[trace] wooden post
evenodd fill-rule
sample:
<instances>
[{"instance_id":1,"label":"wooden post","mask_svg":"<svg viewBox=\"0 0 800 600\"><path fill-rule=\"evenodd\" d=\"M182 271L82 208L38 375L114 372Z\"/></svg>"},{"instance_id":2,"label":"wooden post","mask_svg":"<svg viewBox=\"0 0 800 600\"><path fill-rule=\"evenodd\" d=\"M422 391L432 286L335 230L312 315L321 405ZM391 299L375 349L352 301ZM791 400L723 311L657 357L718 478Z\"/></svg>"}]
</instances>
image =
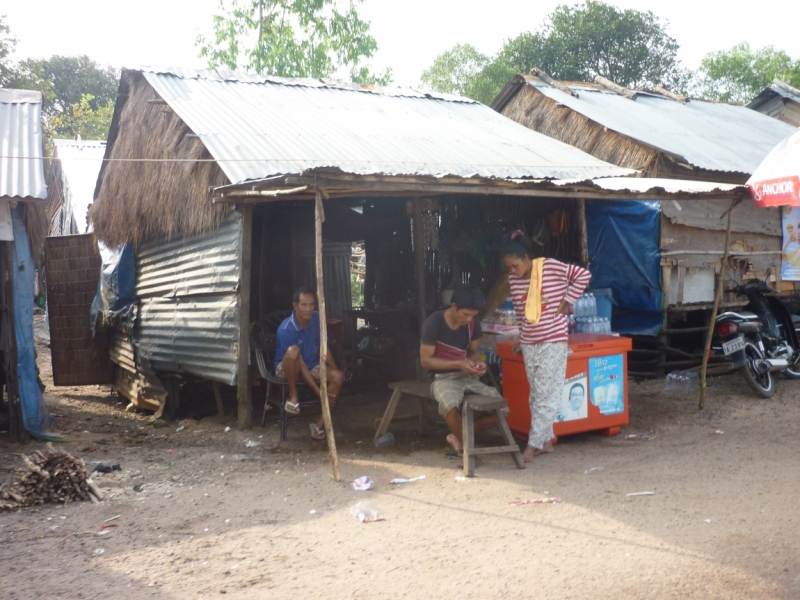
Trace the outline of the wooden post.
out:
<instances>
[{"instance_id":1,"label":"wooden post","mask_svg":"<svg viewBox=\"0 0 800 600\"><path fill-rule=\"evenodd\" d=\"M425 258L424 237L421 212L421 200L416 196L413 200L414 238L414 246L416 266L417 284L417 292L420 318L419 327L421 327L427 317L426 310Z\"/></svg>"},{"instance_id":2,"label":"wooden post","mask_svg":"<svg viewBox=\"0 0 800 600\"><path fill-rule=\"evenodd\" d=\"M326 307L324 293L324 282L322 244L322 225L325 219L321 190L317 189L315 200L315 253L318 308L320 323L320 390L322 411L334 479L337 483L341 479L337 452L330 408L328 401L327 378L327 356L328 352Z\"/></svg>"},{"instance_id":3,"label":"wooden post","mask_svg":"<svg viewBox=\"0 0 800 600\"><path fill-rule=\"evenodd\" d=\"M237 392L238 408L238 426L239 430L252 428L252 397L249 378L250 337L249 327L250 313L251 275L252 249L252 228L253 206L249 204L243 204L238 207L242 214L242 234L240 242L239 271L240 280L239 291L239 313L238 366Z\"/></svg>"},{"instance_id":4,"label":"wooden post","mask_svg":"<svg viewBox=\"0 0 800 600\"><path fill-rule=\"evenodd\" d=\"M7 382L6 388L9 412L9 432L11 441L25 444L30 441L30 437L25 428L23 420L19 390L17 369L18 361L15 325L14 304L14 277L13 242L7 242L2 245L5 255L4 265L7 276L3 286L5 305L5 318L2 326L7 326L8 344L5 360L6 378Z\"/></svg>"},{"instance_id":5,"label":"wooden post","mask_svg":"<svg viewBox=\"0 0 800 600\"><path fill-rule=\"evenodd\" d=\"M577 199L577 217L580 240L580 266L584 268L589 268L588 236L585 207L585 199Z\"/></svg>"},{"instance_id":6,"label":"wooden post","mask_svg":"<svg viewBox=\"0 0 800 600\"><path fill-rule=\"evenodd\" d=\"M712 310L702 362L701 369L701 382L699 406L699 411L704 409L706 390L706 381L707 367L714 329L722 294L724 281L724 275L727 267L731 229L732 215L732 211L738 201L733 200L730 207L727 212L727 224L725 241L725 245L721 261L714 304Z\"/></svg>"}]
</instances>

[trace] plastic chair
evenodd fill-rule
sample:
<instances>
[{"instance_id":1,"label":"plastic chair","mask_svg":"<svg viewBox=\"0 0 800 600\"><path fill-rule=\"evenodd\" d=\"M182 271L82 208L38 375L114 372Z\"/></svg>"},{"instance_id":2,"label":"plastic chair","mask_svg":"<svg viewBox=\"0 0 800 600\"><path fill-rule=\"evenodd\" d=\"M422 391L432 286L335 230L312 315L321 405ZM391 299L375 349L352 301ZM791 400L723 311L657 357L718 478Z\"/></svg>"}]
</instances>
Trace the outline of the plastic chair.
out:
<instances>
[{"instance_id":1,"label":"plastic chair","mask_svg":"<svg viewBox=\"0 0 800 600\"><path fill-rule=\"evenodd\" d=\"M279 410L280 440L284 442L287 438L288 420L289 414L285 411L288 383L286 379L275 375L274 368L275 353L277 346L277 330L281 323L292 314L293 310L285 310L271 313L258 320L253 329L252 338L258 369L262 378L266 380L266 391L264 409L262 416L262 427L265 427L267 412L272 406ZM301 394L309 387L300 379L297 383L301 410L321 406L320 399L315 396L311 399L303 399ZM342 370L346 369L343 351L334 343L329 343L329 349L332 353L337 364ZM341 433L345 432L344 424L339 401L333 409ZM273 385L280 389L280 397L272 398Z\"/></svg>"}]
</instances>

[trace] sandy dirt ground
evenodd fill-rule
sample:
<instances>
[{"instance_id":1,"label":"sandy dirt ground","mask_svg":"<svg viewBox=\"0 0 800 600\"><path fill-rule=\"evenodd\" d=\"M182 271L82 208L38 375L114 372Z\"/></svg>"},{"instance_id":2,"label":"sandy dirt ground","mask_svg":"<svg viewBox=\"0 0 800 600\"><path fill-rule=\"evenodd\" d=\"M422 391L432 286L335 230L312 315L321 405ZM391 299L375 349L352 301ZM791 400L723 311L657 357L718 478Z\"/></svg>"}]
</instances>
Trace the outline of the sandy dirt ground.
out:
<instances>
[{"instance_id":1,"label":"sandy dirt ground","mask_svg":"<svg viewBox=\"0 0 800 600\"><path fill-rule=\"evenodd\" d=\"M49 410L57 414L56 427L73 441L62 446L92 467L120 463L122 471L94 477L108 498L100 504L47 505L0 515L0 597L9 599L186 598L487 598L688 598L721 599L800 598L800 517L797 511L800 476L800 383L782 379L772 400L756 399L738 375L712 380L706 411L698 413L696 397L665 393L662 381L630 382L631 424L616 438L587 434L562 438L554 451L520 472L506 455L482 457L474 479L461 479L455 463L444 458L444 423L423 438L409 425L392 426L398 444L378 451L372 446L373 420L381 414L389 393L349 395L341 398L348 433L337 435L343 482L333 482L325 444L309 439L307 414L290 424L289 440L281 445L275 424L237 432L231 398L226 417L187 418L156 429L151 416L126 412L123 400L102 388L52 388L47 347L40 346L40 362ZM0 468L7 469L20 461L14 454L41 446L38 441L21 448L0 433ZM386 520L360 524L348 510L362 500L378 505ZM348 482L366 474L378 483L372 492L355 492ZM561 503L511 506L509 501L558 497ZM423 476L427 479L400 486L389 485L388 478ZM627 496L640 491L655 492L647 496Z\"/></svg>"}]
</instances>

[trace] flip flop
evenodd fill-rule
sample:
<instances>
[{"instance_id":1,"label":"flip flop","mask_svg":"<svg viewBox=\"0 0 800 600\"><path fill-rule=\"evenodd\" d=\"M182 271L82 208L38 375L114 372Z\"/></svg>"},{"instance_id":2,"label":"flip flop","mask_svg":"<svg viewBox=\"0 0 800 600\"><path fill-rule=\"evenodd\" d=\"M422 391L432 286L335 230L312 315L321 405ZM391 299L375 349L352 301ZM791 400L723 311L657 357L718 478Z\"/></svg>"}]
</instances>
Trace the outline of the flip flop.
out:
<instances>
[{"instance_id":1,"label":"flip flop","mask_svg":"<svg viewBox=\"0 0 800 600\"><path fill-rule=\"evenodd\" d=\"M449 451L444 454L445 458L452 459L459 459L463 458L463 450L458 450L460 451L451 450L453 451Z\"/></svg>"},{"instance_id":2,"label":"flip flop","mask_svg":"<svg viewBox=\"0 0 800 600\"><path fill-rule=\"evenodd\" d=\"M316 440L322 440L326 438L326 434L324 429L318 427L316 423L312 423L309 425L311 437Z\"/></svg>"},{"instance_id":3,"label":"flip flop","mask_svg":"<svg viewBox=\"0 0 800 600\"><path fill-rule=\"evenodd\" d=\"M286 400L284 407L285 412L294 415L299 415L301 411L300 410L300 406L299 402L293 402Z\"/></svg>"}]
</instances>

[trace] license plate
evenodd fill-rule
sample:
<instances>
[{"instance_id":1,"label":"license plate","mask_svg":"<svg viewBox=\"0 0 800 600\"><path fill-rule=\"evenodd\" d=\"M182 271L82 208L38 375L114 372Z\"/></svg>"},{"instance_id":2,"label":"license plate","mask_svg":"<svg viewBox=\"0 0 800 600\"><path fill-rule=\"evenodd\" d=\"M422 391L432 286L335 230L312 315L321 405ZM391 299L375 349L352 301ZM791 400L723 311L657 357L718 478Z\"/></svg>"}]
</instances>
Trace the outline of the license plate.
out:
<instances>
[{"instance_id":1,"label":"license plate","mask_svg":"<svg viewBox=\"0 0 800 600\"><path fill-rule=\"evenodd\" d=\"M723 343L722 347L724 355L728 355L745 348L745 342L743 337L740 336L738 337Z\"/></svg>"}]
</instances>

